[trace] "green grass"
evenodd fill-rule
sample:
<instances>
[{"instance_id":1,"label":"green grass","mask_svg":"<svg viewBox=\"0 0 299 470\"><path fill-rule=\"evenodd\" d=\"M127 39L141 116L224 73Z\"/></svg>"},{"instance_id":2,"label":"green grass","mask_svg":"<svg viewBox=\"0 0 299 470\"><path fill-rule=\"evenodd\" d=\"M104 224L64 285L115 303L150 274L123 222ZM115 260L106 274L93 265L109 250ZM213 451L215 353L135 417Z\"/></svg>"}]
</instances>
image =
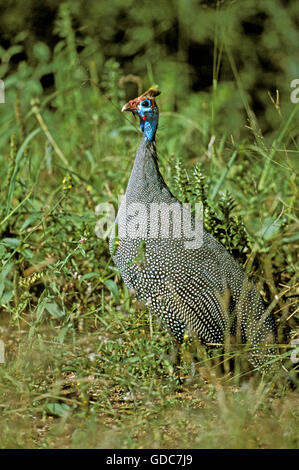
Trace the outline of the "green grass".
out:
<instances>
[{"instance_id":1,"label":"green grass","mask_svg":"<svg viewBox=\"0 0 299 470\"><path fill-rule=\"evenodd\" d=\"M291 388L285 377L270 381L259 374L221 366L222 359L217 350L212 358L200 347L194 377L191 363L192 351L184 345L180 367L175 365L175 342L125 288L110 258L107 239L99 239L95 233L97 204L111 202L117 210L117 197L125 190L140 135L133 119L119 112L127 97L121 83L133 84L115 58L103 59L96 41L86 33L85 40L89 47L78 54L69 10L63 2L56 28L60 39L51 57L49 47L39 41L34 47L35 63L26 60L17 68L9 61L24 38L18 37L6 54L1 70L7 78L6 103L1 105L0 157L1 194L0 203L0 338L5 344L6 362L0 365L0 447L69 448L85 447L112 448L298 448L298 396L296 390L296 366L290 360L292 340L298 338L298 275L296 269L298 250L298 105L291 104L286 94L276 106L268 99L266 114L274 129L261 135L258 121L252 111L244 77L238 71L228 42L215 32L214 82L211 90L184 93L180 86L174 97L177 74L171 68L166 75L159 67L152 69L149 63L143 76L133 79L145 89L156 81L163 92L159 98L160 122L157 141L160 168L171 190L183 201L203 201L206 226L247 270L275 314L280 350L277 355L295 382ZM232 70L234 81L220 80L218 65L225 57ZM54 73L55 85L45 93L38 78L50 71Z\"/></svg>"}]
</instances>

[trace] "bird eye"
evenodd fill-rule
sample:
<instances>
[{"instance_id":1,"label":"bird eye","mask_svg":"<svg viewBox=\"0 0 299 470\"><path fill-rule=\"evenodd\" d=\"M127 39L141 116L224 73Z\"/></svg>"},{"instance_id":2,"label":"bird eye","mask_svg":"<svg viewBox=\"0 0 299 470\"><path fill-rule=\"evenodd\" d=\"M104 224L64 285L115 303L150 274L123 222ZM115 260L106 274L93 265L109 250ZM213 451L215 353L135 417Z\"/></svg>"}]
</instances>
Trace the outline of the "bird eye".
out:
<instances>
[{"instance_id":1,"label":"bird eye","mask_svg":"<svg viewBox=\"0 0 299 470\"><path fill-rule=\"evenodd\" d=\"M144 100L144 102L143 100L141 104L143 105L141 106L148 107L150 106L150 104L149 100Z\"/></svg>"}]
</instances>

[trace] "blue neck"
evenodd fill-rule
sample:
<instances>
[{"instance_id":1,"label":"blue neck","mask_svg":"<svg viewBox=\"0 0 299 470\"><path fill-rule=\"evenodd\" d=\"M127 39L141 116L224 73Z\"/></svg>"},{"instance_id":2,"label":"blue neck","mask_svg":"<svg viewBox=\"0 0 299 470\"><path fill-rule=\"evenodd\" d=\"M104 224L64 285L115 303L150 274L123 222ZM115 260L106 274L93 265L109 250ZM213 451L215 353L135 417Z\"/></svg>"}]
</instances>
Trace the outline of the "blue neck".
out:
<instances>
[{"instance_id":1,"label":"blue neck","mask_svg":"<svg viewBox=\"0 0 299 470\"><path fill-rule=\"evenodd\" d=\"M149 141L150 142L154 141L157 128L158 124L158 109L156 108L150 113L144 113L143 115L139 115L140 121L140 128L143 133L144 133L145 141Z\"/></svg>"}]
</instances>

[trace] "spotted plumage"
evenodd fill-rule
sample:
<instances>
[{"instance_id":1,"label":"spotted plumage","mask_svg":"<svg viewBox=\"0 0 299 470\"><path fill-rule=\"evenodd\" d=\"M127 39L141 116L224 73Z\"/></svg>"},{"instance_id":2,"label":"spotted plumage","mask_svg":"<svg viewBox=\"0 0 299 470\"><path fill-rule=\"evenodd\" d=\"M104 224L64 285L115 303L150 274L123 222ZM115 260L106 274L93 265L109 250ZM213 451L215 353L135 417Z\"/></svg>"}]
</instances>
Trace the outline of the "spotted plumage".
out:
<instances>
[{"instance_id":1,"label":"spotted plumage","mask_svg":"<svg viewBox=\"0 0 299 470\"><path fill-rule=\"evenodd\" d=\"M161 92L151 89L138 98L130 101L123 107L123 111L130 111L139 117L143 137L139 146L125 196L120 206L110 240L110 249L114 261L127 287L135 290L137 298L143 302L152 312L156 313L178 341L182 342L186 332L195 333L204 344L224 344L226 334L237 335L242 342L247 342L251 349L249 360L256 365L264 364L274 352L272 348L260 349L265 345L275 342L274 323L272 315L267 314L263 301L253 284L249 282L240 266L220 243L203 228L201 234L201 245L191 249L186 242L190 241L181 228L177 234L174 230L175 221L189 215L188 211L172 194L165 183L159 171L157 160L155 137L158 124L158 108L154 98ZM161 228L165 229L165 220L171 214L176 214L170 222L168 236L162 235Z\"/></svg>"}]
</instances>

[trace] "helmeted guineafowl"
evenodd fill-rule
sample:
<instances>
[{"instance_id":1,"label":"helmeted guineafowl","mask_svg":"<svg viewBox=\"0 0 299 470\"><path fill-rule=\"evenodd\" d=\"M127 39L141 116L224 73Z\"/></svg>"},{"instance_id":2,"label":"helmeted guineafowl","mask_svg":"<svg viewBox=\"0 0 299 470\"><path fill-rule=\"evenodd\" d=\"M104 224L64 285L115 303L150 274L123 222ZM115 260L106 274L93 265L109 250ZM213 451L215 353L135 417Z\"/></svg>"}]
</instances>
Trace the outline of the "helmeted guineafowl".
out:
<instances>
[{"instance_id":1,"label":"helmeted guineafowl","mask_svg":"<svg viewBox=\"0 0 299 470\"><path fill-rule=\"evenodd\" d=\"M242 269L220 242L204 229L198 228L197 240L201 237L202 242L195 246L192 240L193 232L186 233L185 228L190 220L194 221L189 211L173 196L163 179L158 167L155 139L159 113L154 97L160 94L160 90L151 89L124 105L121 111L130 111L140 119L140 126L143 136L137 152L133 168L124 197L120 206L110 239L110 253L127 287L135 290L136 296L153 312L157 314L179 342L183 341L186 332L195 333L203 344L224 344L226 334L233 334L250 346L249 360L255 365L263 365L275 351L269 345L275 343L275 329L273 317L266 312L263 300L253 284L249 282Z\"/></svg>"}]
</instances>

